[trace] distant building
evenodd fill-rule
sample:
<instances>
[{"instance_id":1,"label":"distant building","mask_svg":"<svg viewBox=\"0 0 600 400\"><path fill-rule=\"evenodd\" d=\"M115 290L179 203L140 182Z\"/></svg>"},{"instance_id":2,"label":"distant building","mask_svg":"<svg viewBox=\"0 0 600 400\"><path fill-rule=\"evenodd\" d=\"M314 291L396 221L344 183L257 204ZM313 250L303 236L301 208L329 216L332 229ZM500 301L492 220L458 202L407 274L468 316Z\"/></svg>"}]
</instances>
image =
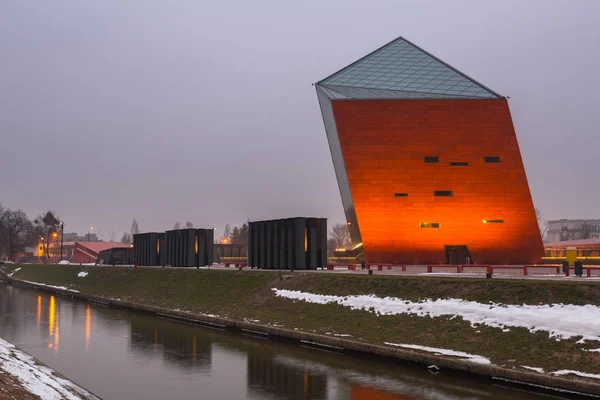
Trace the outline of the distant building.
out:
<instances>
[{"instance_id":1,"label":"distant building","mask_svg":"<svg viewBox=\"0 0 600 400\"><path fill-rule=\"evenodd\" d=\"M562 242L566 241L590 239L600 238L600 219L562 219L558 220L552 220L547 222L546 242Z\"/></svg>"},{"instance_id":2,"label":"distant building","mask_svg":"<svg viewBox=\"0 0 600 400\"><path fill-rule=\"evenodd\" d=\"M97 234L95 233L90 233L80 236L77 237L77 241L86 242L98 242L102 240L99 240Z\"/></svg>"},{"instance_id":3,"label":"distant building","mask_svg":"<svg viewBox=\"0 0 600 400\"><path fill-rule=\"evenodd\" d=\"M75 242L74 250L72 262L77 263L95 263L100 253L105 250L119 248L130 248L132 245L120 243L121 242Z\"/></svg>"},{"instance_id":4,"label":"distant building","mask_svg":"<svg viewBox=\"0 0 600 400\"><path fill-rule=\"evenodd\" d=\"M63 241L68 242L73 242L79 240L79 237L77 233L76 232L73 232L69 233L64 233L63 236Z\"/></svg>"}]
</instances>

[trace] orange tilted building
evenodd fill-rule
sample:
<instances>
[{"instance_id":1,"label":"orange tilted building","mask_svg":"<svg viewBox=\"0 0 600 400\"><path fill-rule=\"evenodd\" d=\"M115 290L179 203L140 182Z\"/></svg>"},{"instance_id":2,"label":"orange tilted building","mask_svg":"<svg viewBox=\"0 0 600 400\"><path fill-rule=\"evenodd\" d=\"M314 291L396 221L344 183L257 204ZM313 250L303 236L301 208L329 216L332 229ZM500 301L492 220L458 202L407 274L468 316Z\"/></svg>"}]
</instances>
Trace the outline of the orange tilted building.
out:
<instances>
[{"instance_id":1,"label":"orange tilted building","mask_svg":"<svg viewBox=\"0 0 600 400\"><path fill-rule=\"evenodd\" d=\"M315 84L353 245L359 253L363 250L368 262L415 264L522 264L539 262L544 252L533 204L511 117L507 99L477 82L403 38L399 38Z\"/></svg>"}]
</instances>

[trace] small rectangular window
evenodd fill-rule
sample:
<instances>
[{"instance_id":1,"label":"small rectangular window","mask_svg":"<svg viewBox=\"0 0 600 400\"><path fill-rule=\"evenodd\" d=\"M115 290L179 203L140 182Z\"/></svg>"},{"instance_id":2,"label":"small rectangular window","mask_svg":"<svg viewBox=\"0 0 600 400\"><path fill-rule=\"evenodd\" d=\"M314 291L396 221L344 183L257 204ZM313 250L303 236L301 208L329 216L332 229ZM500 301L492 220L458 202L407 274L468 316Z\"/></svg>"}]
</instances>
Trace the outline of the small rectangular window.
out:
<instances>
[{"instance_id":1,"label":"small rectangular window","mask_svg":"<svg viewBox=\"0 0 600 400\"><path fill-rule=\"evenodd\" d=\"M449 190L442 190L438 191L434 191L434 196L439 197L451 197L453 196L453 192Z\"/></svg>"},{"instance_id":2,"label":"small rectangular window","mask_svg":"<svg viewBox=\"0 0 600 400\"><path fill-rule=\"evenodd\" d=\"M504 223L504 220L498 219L491 219L485 220L484 218L483 223L486 224L499 224Z\"/></svg>"},{"instance_id":3,"label":"small rectangular window","mask_svg":"<svg viewBox=\"0 0 600 400\"><path fill-rule=\"evenodd\" d=\"M439 157L437 156L428 156L424 157L424 162L427 163L438 163L439 161Z\"/></svg>"},{"instance_id":4,"label":"small rectangular window","mask_svg":"<svg viewBox=\"0 0 600 400\"><path fill-rule=\"evenodd\" d=\"M397 197L407 197L408 195L408 193L394 193L394 196Z\"/></svg>"},{"instance_id":5,"label":"small rectangular window","mask_svg":"<svg viewBox=\"0 0 600 400\"><path fill-rule=\"evenodd\" d=\"M420 228L440 228L440 223L438 222L421 222L420 224Z\"/></svg>"},{"instance_id":6,"label":"small rectangular window","mask_svg":"<svg viewBox=\"0 0 600 400\"><path fill-rule=\"evenodd\" d=\"M450 162L450 166L468 166L468 162Z\"/></svg>"},{"instance_id":7,"label":"small rectangular window","mask_svg":"<svg viewBox=\"0 0 600 400\"><path fill-rule=\"evenodd\" d=\"M500 157L498 156L485 156L484 159L485 162L488 163L500 163Z\"/></svg>"}]
</instances>

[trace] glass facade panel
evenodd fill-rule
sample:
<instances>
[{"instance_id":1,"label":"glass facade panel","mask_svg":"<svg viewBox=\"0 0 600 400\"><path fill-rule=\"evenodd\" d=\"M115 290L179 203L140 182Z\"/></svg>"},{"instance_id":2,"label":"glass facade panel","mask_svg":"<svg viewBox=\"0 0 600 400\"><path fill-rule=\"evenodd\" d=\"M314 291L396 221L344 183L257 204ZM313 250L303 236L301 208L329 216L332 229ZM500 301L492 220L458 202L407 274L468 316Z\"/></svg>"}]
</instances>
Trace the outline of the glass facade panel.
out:
<instances>
[{"instance_id":1,"label":"glass facade panel","mask_svg":"<svg viewBox=\"0 0 600 400\"><path fill-rule=\"evenodd\" d=\"M345 212L353 247L359 246L362 242L357 218L351 194L344 161L333 114L331 103L325 91L317 84L317 92L331 153L335 171Z\"/></svg>"}]
</instances>

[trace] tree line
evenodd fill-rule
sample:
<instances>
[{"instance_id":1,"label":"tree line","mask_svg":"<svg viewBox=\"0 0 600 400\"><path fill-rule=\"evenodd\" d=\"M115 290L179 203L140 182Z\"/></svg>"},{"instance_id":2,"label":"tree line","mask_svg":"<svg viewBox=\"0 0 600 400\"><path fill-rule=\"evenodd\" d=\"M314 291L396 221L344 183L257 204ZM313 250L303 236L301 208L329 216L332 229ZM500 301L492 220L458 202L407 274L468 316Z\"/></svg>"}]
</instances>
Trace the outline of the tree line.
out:
<instances>
[{"instance_id":1,"label":"tree line","mask_svg":"<svg viewBox=\"0 0 600 400\"><path fill-rule=\"evenodd\" d=\"M0 257L13 260L28 246L37 246L41 241L43 254L47 259L49 256L49 250L48 246L51 240L58 237L62 222L53 211L48 211L33 219L29 219L24 211L19 209L15 210L3 207L0 203Z\"/></svg>"}]
</instances>

